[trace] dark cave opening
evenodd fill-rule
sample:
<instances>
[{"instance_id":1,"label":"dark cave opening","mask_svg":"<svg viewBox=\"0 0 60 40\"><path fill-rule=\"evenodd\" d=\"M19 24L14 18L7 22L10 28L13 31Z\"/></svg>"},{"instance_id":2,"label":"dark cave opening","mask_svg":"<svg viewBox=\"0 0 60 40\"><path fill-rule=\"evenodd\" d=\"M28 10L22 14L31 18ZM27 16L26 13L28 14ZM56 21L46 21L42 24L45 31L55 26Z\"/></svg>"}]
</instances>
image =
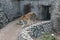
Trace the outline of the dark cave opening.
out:
<instances>
[{"instance_id":1,"label":"dark cave opening","mask_svg":"<svg viewBox=\"0 0 60 40\"><path fill-rule=\"evenodd\" d=\"M47 5L42 5L42 10L43 20L50 20L51 18L51 13L49 12L50 10L48 9L52 6L49 5L45 6Z\"/></svg>"},{"instance_id":2,"label":"dark cave opening","mask_svg":"<svg viewBox=\"0 0 60 40\"><path fill-rule=\"evenodd\" d=\"M25 5L24 6L24 14L26 14L30 12L31 12L31 4L27 4Z\"/></svg>"}]
</instances>

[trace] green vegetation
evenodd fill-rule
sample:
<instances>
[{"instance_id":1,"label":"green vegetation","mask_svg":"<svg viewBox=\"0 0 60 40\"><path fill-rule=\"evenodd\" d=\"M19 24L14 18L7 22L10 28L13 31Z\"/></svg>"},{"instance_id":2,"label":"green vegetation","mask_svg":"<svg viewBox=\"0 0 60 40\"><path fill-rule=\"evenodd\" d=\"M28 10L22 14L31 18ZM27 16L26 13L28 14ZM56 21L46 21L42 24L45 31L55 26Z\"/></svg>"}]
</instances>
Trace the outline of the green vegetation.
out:
<instances>
[{"instance_id":1,"label":"green vegetation","mask_svg":"<svg viewBox=\"0 0 60 40\"><path fill-rule=\"evenodd\" d=\"M43 40L56 40L56 37L55 39L54 34L47 33L43 33L42 37L40 38Z\"/></svg>"}]
</instances>

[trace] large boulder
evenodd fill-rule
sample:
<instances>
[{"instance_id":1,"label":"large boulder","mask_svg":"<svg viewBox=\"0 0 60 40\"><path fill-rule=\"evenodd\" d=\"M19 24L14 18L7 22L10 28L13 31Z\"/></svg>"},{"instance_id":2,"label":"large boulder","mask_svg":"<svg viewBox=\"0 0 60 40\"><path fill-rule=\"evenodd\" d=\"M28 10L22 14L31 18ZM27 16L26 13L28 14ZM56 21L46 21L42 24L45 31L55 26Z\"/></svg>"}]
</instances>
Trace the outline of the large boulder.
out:
<instances>
[{"instance_id":1,"label":"large boulder","mask_svg":"<svg viewBox=\"0 0 60 40\"><path fill-rule=\"evenodd\" d=\"M24 39L30 40L34 40L31 38L37 38L41 36L42 36L42 32L46 32L51 33L52 31L52 22L50 21L44 21L46 22L37 23L30 26L22 30L22 31L18 37L18 40ZM20 38L21 38L22 39L20 39Z\"/></svg>"}]
</instances>

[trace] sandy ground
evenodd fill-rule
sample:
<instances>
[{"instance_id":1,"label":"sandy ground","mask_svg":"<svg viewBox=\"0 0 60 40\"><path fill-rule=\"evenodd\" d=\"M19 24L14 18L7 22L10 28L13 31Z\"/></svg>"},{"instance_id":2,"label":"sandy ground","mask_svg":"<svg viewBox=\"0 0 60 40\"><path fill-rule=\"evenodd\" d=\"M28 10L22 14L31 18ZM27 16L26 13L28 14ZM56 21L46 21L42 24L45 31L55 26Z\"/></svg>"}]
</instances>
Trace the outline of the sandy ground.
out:
<instances>
[{"instance_id":1,"label":"sandy ground","mask_svg":"<svg viewBox=\"0 0 60 40\"><path fill-rule=\"evenodd\" d=\"M57 40L60 40L60 34L56 34L55 37Z\"/></svg>"},{"instance_id":2,"label":"sandy ground","mask_svg":"<svg viewBox=\"0 0 60 40\"><path fill-rule=\"evenodd\" d=\"M0 40L16 40L17 37L19 32L21 31L22 27L20 26L18 26L15 24L19 21L17 20L14 21L9 23L7 26L0 30Z\"/></svg>"}]
</instances>

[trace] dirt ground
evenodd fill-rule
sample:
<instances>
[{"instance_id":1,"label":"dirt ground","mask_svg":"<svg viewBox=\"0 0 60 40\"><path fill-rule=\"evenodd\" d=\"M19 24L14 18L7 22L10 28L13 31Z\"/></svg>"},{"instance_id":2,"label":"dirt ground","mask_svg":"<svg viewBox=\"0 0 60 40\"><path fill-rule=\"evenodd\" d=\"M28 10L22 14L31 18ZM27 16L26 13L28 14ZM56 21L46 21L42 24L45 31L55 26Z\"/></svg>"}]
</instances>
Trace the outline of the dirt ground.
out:
<instances>
[{"instance_id":1,"label":"dirt ground","mask_svg":"<svg viewBox=\"0 0 60 40\"><path fill-rule=\"evenodd\" d=\"M57 40L60 40L60 35L58 34L56 34L55 37Z\"/></svg>"},{"instance_id":2,"label":"dirt ground","mask_svg":"<svg viewBox=\"0 0 60 40\"><path fill-rule=\"evenodd\" d=\"M17 26L16 23L19 21L17 20L10 22L7 26L2 29L0 29L0 40L16 40L16 39L18 35L18 34L22 28L21 26Z\"/></svg>"}]
</instances>

